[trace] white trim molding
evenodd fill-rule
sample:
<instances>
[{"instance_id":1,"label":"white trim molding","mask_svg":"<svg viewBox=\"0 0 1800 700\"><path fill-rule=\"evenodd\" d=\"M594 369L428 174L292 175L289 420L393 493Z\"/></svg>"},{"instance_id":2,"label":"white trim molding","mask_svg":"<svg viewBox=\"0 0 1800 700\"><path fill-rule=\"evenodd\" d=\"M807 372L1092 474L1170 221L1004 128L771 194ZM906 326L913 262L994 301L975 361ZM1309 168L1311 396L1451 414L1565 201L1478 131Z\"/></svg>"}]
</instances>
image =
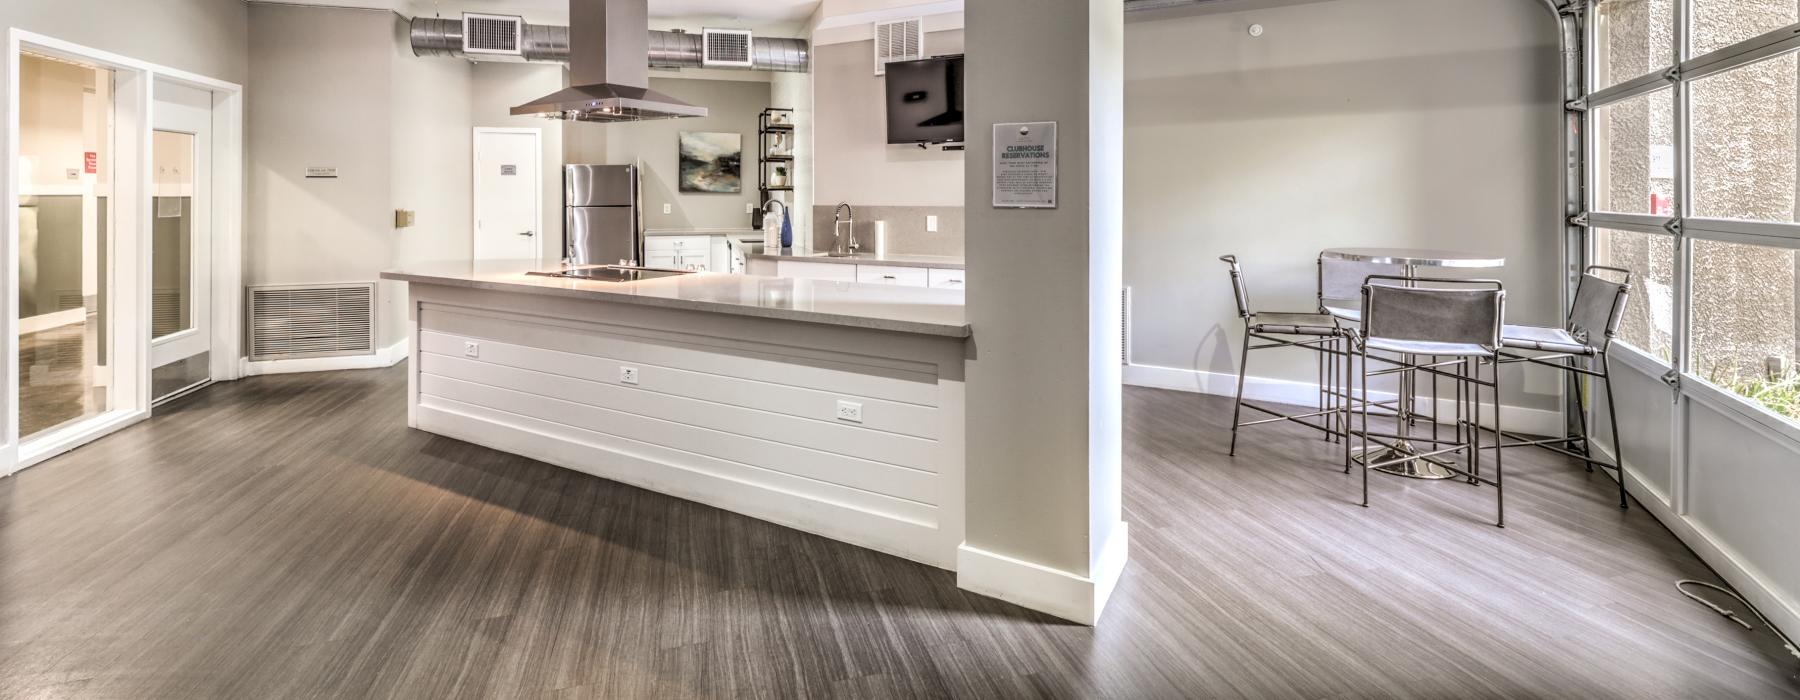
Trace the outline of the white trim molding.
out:
<instances>
[{"instance_id":1,"label":"white trim molding","mask_svg":"<svg viewBox=\"0 0 1800 700\"><path fill-rule=\"evenodd\" d=\"M1122 573L1129 556L1129 523L1116 523L1107 541L1100 549L1088 574L1081 575L973 547L965 543L959 547L957 561L957 584L959 588L1012 603L1085 625L1096 625Z\"/></svg>"},{"instance_id":2,"label":"white trim molding","mask_svg":"<svg viewBox=\"0 0 1800 700\"><path fill-rule=\"evenodd\" d=\"M1777 628L1786 631L1800 630L1800 601L1790 599L1780 593L1778 588L1726 543L1715 537L1700 523L1677 512L1671 505L1667 495L1660 492L1641 476L1641 471L1627 459L1624 466L1627 489L1638 503L1696 554L1728 584L1742 595ZM1595 449L1608 460L1614 457L1609 445L1595 440ZM1597 470L1610 474L1609 470Z\"/></svg>"},{"instance_id":3,"label":"white trim molding","mask_svg":"<svg viewBox=\"0 0 1800 700\"><path fill-rule=\"evenodd\" d=\"M393 366L409 358L409 339L405 338L372 354L330 357L259 361L252 361L247 358L242 358L241 376L247 377L261 375L383 368Z\"/></svg>"},{"instance_id":4,"label":"white trim molding","mask_svg":"<svg viewBox=\"0 0 1800 700\"><path fill-rule=\"evenodd\" d=\"M1123 367L1123 381L1126 385L1182 391L1228 397L1235 396L1237 376L1226 373L1132 364ZM1245 400L1301 406L1316 405L1319 389L1314 383L1249 376L1245 380L1244 395ZM1558 435L1565 429L1560 411L1504 405L1502 410L1506 432L1533 435ZM1439 399L1439 415L1454 415L1453 399ZM1372 392L1376 400L1391 400L1396 397L1392 392ZM1430 411L1430 399L1420 398L1415 411ZM1483 425L1492 428L1492 421L1484 416Z\"/></svg>"}]
</instances>

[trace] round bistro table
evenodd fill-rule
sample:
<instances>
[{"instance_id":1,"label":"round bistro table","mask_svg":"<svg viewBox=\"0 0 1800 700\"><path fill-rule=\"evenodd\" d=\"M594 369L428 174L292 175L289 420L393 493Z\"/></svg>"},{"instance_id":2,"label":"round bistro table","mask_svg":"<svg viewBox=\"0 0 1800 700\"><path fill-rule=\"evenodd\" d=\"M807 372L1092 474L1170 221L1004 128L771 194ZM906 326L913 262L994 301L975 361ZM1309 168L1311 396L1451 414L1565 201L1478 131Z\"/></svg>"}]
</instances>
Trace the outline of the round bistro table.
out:
<instances>
[{"instance_id":1,"label":"round bistro table","mask_svg":"<svg viewBox=\"0 0 1800 700\"><path fill-rule=\"evenodd\" d=\"M1323 258L1364 263L1400 266L1406 279L1417 279L1419 268L1485 269L1502 267L1506 261L1504 257L1448 250L1372 247L1328 248L1320 253ZM1396 404L1397 435L1402 436L1391 446L1371 447L1369 451L1354 457L1360 464L1380 463L1419 454L1419 450L1408 440L1416 401L1416 372L1402 372L1400 376L1400 401ZM1374 467L1375 471L1419 479L1447 479L1456 475L1431 458L1425 457Z\"/></svg>"}]
</instances>

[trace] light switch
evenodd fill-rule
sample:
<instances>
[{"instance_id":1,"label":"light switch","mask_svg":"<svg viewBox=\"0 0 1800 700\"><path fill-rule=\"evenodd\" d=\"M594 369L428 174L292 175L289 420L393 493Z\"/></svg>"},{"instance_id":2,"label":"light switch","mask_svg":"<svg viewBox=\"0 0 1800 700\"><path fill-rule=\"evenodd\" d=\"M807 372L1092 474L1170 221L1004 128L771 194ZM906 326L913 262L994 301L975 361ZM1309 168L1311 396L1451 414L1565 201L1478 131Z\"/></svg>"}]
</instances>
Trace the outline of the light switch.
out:
<instances>
[{"instance_id":1,"label":"light switch","mask_svg":"<svg viewBox=\"0 0 1800 700\"><path fill-rule=\"evenodd\" d=\"M927 215L926 228L927 232L938 232L939 228L938 223L938 217L935 215Z\"/></svg>"}]
</instances>

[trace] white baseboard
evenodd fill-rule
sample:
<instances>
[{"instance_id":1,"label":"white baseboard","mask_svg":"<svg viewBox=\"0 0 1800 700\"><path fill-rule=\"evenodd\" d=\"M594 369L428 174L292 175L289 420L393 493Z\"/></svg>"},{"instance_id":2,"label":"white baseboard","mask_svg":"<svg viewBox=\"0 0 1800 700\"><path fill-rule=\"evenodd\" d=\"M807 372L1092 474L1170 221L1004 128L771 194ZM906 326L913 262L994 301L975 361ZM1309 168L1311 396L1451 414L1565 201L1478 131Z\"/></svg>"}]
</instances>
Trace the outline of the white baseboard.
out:
<instances>
[{"instance_id":1,"label":"white baseboard","mask_svg":"<svg viewBox=\"0 0 1800 700\"><path fill-rule=\"evenodd\" d=\"M1123 367L1123 382L1128 385L1190 392L1229 397L1235 396L1237 377L1233 374L1145 365L1131 364ZM1317 404L1318 388L1314 383L1249 376L1245 382L1244 397L1252 401L1304 406ZM1561 435L1565 429L1560 411L1510 406L1501 406L1507 432L1535 435ZM1440 415L1454 415L1452 400L1440 399L1439 406ZM1396 395L1389 392L1371 392L1377 400L1392 400ZM1415 410L1429 411L1429 399L1421 398ZM1484 417L1483 425L1492 428L1492 421Z\"/></svg>"},{"instance_id":2,"label":"white baseboard","mask_svg":"<svg viewBox=\"0 0 1800 700\"><path fill-rule=\"evenodd\" d=\"M1129 544L1129 524L1120 521L1113 529L1111 535L1099 554L1089 575L1083 576L972 547L965 543L957 550L957 584L959 588L1012 603L1085 625L1095 625L1128 560Z\"/></svg>"},{"instance_id":3,"label":"white baseboard","mask_svg":"<svg viewBox=\"0 0 1800 700\"><path fill-rule=\"evenodd\" d=\"M379 368L390 367L409 358L408 340L403 338L398 342L369 355L361 355L264 361L251 361L247 358L242 358L240 376L246 377L260 375Z\"/></svg>"},{"instance_id":4,"label":"white baseboard","mask_svg":"<svg viewBox=\"0 0 1800 700\"><path fill-rule=\"evenodd\" d=\"M1639 471L1627 461L1624 474L1627 490L1642 507L1693 551L1727 583L1761 612L1773 625L1792 636L1800 633L1800 603L1784 596L1751 567L1746 566L1734 550L1714 537L1703 528L1675 511L1660 492L1639 476ZM1610 447L1596 441L1593 446L1604 458L1613 459ZM1610 470L1599 470L1611 476Z\"/></svg>"},{"instance_id":5,"label":"white baseboard","mask_svg":"<svg viewBox=\"0 0 1800 700\"><path fill-rule=\"evenodd\" d=\"M85 308L78 307L61 311L18 319L18 333L23 334L38 332L63 326L84 322L87 314Z\"/></svg>"}]
</instances>

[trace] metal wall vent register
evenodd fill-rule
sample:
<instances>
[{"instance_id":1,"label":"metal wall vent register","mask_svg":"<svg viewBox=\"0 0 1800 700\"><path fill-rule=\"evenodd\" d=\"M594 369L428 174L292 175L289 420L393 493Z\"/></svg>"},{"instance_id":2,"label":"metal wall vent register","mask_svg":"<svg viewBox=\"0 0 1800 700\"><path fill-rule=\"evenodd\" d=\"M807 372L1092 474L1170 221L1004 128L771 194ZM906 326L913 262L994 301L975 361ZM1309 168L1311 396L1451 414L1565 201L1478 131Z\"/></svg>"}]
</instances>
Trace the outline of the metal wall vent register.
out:
<instances>
[{"instance_id":1,"label":"metal wall vent register","mask_svg":"<svg viewBox=\"0 0 1800 700\"><path fill-rule=\"evenodd\" d=\"M705 28L703 32L703 65L709 67L749 67L753 65L751 49L752 43L752 33L748 31Z\"/></svg>"},{"instance_id":2,"label":"metal wall vent register","mask_svg":"<svg viewBox=\"0 0 1800 700\"><path fill-rule=\"evenodd\" d=\"M464 52L494 56L522 56L522 42L520 37L523 26L522 17L465 13L463 19Z\"/></svg>"},{"instance_id":3,"label":"metal wall vent register","mask_svg":"<svg viewBox=\"0 0 1800 700\"><path fill-rule=\"evenodd\" d=\"M291 285L253 286L248 289L249 356L252 361L374 354L375 317L374 282L324 285Z\"/></svg>"},{"instance_id":4,"label":"metal wall vent register","mask_svg":"<svg viewBox=\"0 0 1800 700\"><path fill-rule=\"evenodd\" d=\"M924 39L922 32L922 19L917 18L879 22L873 24L874 46L874 74L878 76L885 75L885 64L893 62L919 60L925 58Z\"/></svg>"}]
</instances>

